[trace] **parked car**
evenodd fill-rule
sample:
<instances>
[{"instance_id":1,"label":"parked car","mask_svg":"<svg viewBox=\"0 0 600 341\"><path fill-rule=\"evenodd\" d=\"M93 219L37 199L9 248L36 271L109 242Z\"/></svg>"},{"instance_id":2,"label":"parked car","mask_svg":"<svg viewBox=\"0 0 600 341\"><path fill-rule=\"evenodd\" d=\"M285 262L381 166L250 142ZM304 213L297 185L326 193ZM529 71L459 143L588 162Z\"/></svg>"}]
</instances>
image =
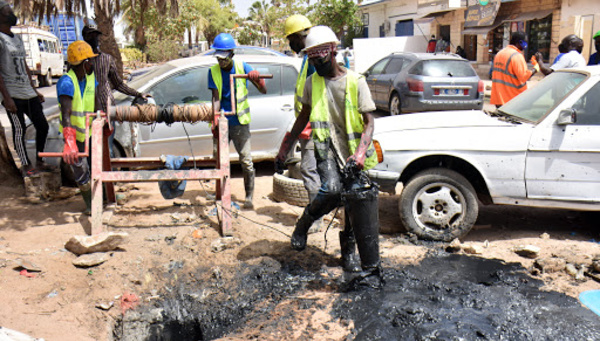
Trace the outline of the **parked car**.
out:
<instances>
[{"instance_id":1,"label":"parked car","mask_svg":"<svg viewBox=\"0 0 600 341\"><path fill-rule=\"evenodd\" d=\"M404 185L399 199L400 217L406 229L424 239L448 241L466 235L475 223L478 215L479 203L528 206L596 211L600 210L600 145L597 140L600 133L600 67L590 67L579 70L566 70L556 71L494 112L468 111L433 112L376 118L374 138L379 141L384 151L384 161L369 172L370 176L379 183L383 191L393 192L398 182Z\"/></svg>"},{"instance_id":2,"label":"parked car","mask_svg":"<svg viewBox=\"0 0 600 341\"><path fill-rule=\"evenodd\" d=\"M236 56L245 55L262 55L279 56L283 57L288 55L268 48L252 46L246 46L242 45L235 48L234 52ZM206 56L212 56L215 50L211 49L200 54Z\"/></svg>"},{"instance_id":3,"label":"parked car","mask_svg":"<svg viewBox=\"0 0 600 341\"><path fill-rule=\"evenodd\" d=\"M300 58L248 55L242 55L235 58L248 63L262 74L272 74L274 78L265 80L268 92L264 96L252 85L248 84L250 109L252 120L250 124L251 134L252 156L255 161L274 159L277 153L286 131L290 130L295 120L293 108L295 84L301 62ZM135 143L132 143L131 124L125 121L123 124L116 123L115 148L116 156L126 156L155 157L163 154L205 156L211 156L213 152L213 137L207 122L192 124L175 123L170 126L163 124L148 125L140 124L133 125ZM211 102L211 92L208 88L208 69L217 62L212 56L197 56L167 62L132 80L128 85L141 92L151 94L156 104L161 105L171 102L181 105L188 103ZM46 151L62 151L63 145L62 137L58 132L58 111L47 118L51 126ZM28 151L33 155L35 148L35 129L31 127L27 131ZM115 105L131 105L134 98L115 92ZM231 144L231 157L233 161L238 161L238 156ZM61 160L54 160L55 164Z\"/></svg>"},{"instance_id":4,"label":"parked car","mask_svg":"<svg viewBox=\"0 0 600 341\"><path fill-rule=\"evenodd\" d=\"M53 76L59 77L63 74L64 68L64 60L62 52L62 46L60 40L52 33L35 27L25 26L16 26L11 29L14 34L20 35L26 51L26 63L32 74L37 76L37 84L43 86L51 86L53 83Z\"/></svg>"},{"instance_id":5,"label":"parked car","mask_svg":"<svg viewBox=\"0 0 600 341\"><path fill-rule=\"evenodd\" d=\"M374 101L378 108L388 111L392 115L397 115L401 113L446 110L482 109L484 101L484 85L468 61L454 54L436 53L404 53L399 52L391 54L376 62L364 73Z\"/></svg>"}]
</instances>

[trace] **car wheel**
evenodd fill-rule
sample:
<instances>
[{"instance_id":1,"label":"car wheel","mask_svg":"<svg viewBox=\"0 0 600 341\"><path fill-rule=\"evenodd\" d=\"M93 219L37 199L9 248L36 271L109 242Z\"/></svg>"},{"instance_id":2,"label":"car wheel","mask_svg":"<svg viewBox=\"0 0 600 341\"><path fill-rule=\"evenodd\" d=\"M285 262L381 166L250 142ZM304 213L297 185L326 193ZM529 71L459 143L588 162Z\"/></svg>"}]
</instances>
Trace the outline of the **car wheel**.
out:
<instances>
[{"instance_id":1,"label":"car wheel","mask_svg":"<svg viewBox=\"0 0 600 341\"><path fill-rule=\"evenodd\" d=\"M389 112L392 116L401 114L401 100L398 94L397 93L393 93L389 103Z\"/></svg>"},{"instance_id":2,"label":"car wheel","mask_svg":"<svg viewBox=\"0 0 600 341\"><path fill-rule=\"evenodd\" d=\"M448 241L462 237L468 233L476 221L478 214L478 204L474 188L463 176L456 172L445 168L435 168L420 172L408 181L400 196L399 205L401 219L406 229L423 239L439 241Z\"/></svg>"},{"instance_id":3,"label":"car wheel","mask_svg":"<svg viewBox=\"0 0 600 341\"><path fill-rule=\"evenodd\" d=\"M309 201L308 194L304 186L303 181L289 177L289 172L286 171L282 174L275 173L273 177L273 193L272 197L275 201L282 202L286 202L291 205L304 206L308 205Z\"/></svg>"}]
</instances>

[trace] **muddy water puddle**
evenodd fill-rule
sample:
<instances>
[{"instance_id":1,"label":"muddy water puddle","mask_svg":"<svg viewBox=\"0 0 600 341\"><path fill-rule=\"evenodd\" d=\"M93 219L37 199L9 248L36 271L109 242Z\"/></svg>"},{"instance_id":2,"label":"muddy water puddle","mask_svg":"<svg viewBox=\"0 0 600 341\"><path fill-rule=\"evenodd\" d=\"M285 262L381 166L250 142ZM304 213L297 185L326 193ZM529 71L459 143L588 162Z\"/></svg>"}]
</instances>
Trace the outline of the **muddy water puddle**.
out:
<instances>
[{"instance_id":1,"label":"muddy water puddle","mask_svg":"<svg viewBox=\"0 0 600 341\"><path fill-rule=\"evenodd\" d=\"M117 323L113 333L115 340L212 340L220 338L232 339L281 340L287 339L316 340L328 335L338 340L600 340L600 318L573 298L560 293L542 291L543 282L529 276L520 264L507 264L500 261L467 256L432 253L417 266L402 266L384 262L386 285L382 291L367 290L340 294L338 272L333 267L319 266L324 263L331 263L331 259L303 259L299 257L259 257L236 268L215 268L197 269L193 277L182 279L162 293L162 298L128 313ZM327 321L350 327L343 336L334 336L329 324L323 323L321 328L305 323L314 318L314 313L326 311Z\"/></svg>"}]
</instances>

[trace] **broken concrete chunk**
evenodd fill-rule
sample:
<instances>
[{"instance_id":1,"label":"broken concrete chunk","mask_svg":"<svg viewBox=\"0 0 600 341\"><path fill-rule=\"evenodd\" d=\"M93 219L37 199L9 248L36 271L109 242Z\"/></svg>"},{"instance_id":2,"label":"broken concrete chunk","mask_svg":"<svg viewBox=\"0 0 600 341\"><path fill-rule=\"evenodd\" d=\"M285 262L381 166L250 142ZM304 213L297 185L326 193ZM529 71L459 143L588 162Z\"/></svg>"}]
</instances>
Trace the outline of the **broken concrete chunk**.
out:
<instances>
[{"instance_id":1,"label":"broken concrete chunk","mask_svg":"<svg viewBox=\"0 0 600 341\"><path fill-rule=\"evenodd\" d=\"M0 327L0 340L26 341L44 341L44 339L42 338L35 338L20 332L3 327Z\"/></svg>"},{"instance_id":2,"label":"broken concrete chunk","mask_svg":"<svg viewBox=\"0 0 600 341\"><path fill-rule=\"evenodd\" d=\"M568 263L565 267L565 271L572 277L576 280L579 281L584 281L586 280L584 272L585 272L585 270L582 266L579 270L574 264Z\"/></svg>"},{"instance_id":3,"label":"broken concrete chunk","mask_svg":"<svg viewBox=\"0 0 600 341\"><path fill-rule=\"evenodd\" d=\"M532 245L519 245L521 246L517 246L514 250L515 253L523 257L530 258L537 258L541 250L539 247Z\"/></svg>"},{"instance_id":4,"label":"broken concrete chunk","mask_svg":"<svg viewBox=\"0 0 600 341\"><path fill-rule=\"evenodd\" d=\"M241 244L241 240L239 238L231 237L224 237L214 240L211 244L211 251L217 253L236 246Z\"/></svg>"},{"instance_id":5,"label":"broken concrete chunk","mask_svg":"<svg viewBox=\"0 0 600 341\"><path fill-rule=\"evenodd\" d=\"M547 233L542 233L540 236L540 238L546 240L550 238L550 235Z\"/></svg>"},{"instance_id":6,"label":"broken concrete chunk","mask_svg":"<svg viewBox=\"0 0 600 341\"><path fill-rule=\"evenodd\" d=\"M592 267L595 272L600 272L600 260L594 260L592 263Z\"/></svg>"},{"instance_id":7,"label":"broken concrete chunk","mask_svg":"<svg viewBox=\"0 0 600 341\"><path fill-rule=\"evenodd\" d=\"M483 249L481 246L477 245L469 244L465 244L462 248L465 253L468 254L482 254Z\"/></svg>"},{"instance_id":8,"label":"broken concrete chunk","mask_svg":"<svg viewBox=\"0 0 600 341\"><path fill-rule=\"evenodd\" d=\"M106 252L113 251L118 248L127 241L128 235L127 233L104 232L93 236L74 236L65 244L65 248L74 254L79 255L100 252Z\"/></svg>"},{"instance_id":9,"label":"broken concrete chunk","mask_svg":"<svg viewBox=\"0 0 600 341\"><path fill-rule=\"evenodd\" d=\"M446 247L446 251L450 253L455 253L460 251L461 249L461 243L459 239L455 239Z\"/></svg>"},{"instance_id":10,"label":"broken concrete chunk","mask_svg":"<svg viewBox=\"0 0 600 341\"><path fill-rule=\"evenodd\" d=\"M91 267L99 265L105 262L110 258L109 254L105 253L97 252L99 253L86 254L82 255L75 259L72 263L77 267Z\"/></svg>"},{"instance_id":11,"label":"broken concrete chunk","mask_svg":"<svg viewBox=\"0 0 600 341\"><path fill-rule=\"evenodd\" d=\"M552 257L553 258L545 258L537 259L534 263L534 267L538 268L542 273L553 273L565 270L566 263L565 259Z\"/></svg>"},{"instance_id":12,"label":"broken concrete chunk","mask_svg":"<svg viewBox=\"0 0 600 341\"><path fill-rule=\"evenodd\" d=\"M19 258L14 261L16 262L17 266L25 269L31 272L40 272L42 271L41 267L26 259Z\"/></svg>"},{"instance_id":13,"label":"broken concrete chunk","mask_svg":"<svg viewBox=\"0 0 600 341\"><path fill-rule=\"evenodd\" d=\"M112 301L108 302L103 302L97 303L95 307L102 310L107 311L111 309L113 307L114 303L115 302Z\"/></svg>"}]
</instances>

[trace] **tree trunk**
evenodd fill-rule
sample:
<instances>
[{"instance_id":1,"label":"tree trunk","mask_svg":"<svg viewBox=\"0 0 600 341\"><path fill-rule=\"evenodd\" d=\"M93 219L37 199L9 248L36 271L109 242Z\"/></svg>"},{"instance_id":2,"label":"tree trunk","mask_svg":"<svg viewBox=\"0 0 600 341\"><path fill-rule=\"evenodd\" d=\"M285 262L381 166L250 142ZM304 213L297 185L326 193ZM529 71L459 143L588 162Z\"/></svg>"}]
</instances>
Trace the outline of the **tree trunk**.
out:
<instances>
[{"instance_id":1,"label":"tree trunk","mask_svg":"<svg viewBox=\"0 0 600 341\"><path fill-rule=\"evenodd\" d=\"M1 185L15 185L20 184L22 185L23 181L19 171L17 167L10 151L6 137L5 130L0 122L0 178L2 179L0 182Z\"/></svg>"},{"instance_id":2,"label":"tree trunk","mask_svg":"<svg viewBox=\"0 0 600 341\"><path fill-rule=\"evenodd\" d=\"M105 9L101 7L101 1L94 1L95 19L98 28L103 34L99 36L100 44L102 52L110 54L112 56L121 75L123 74L123 65L120 52L115 38L113 26L113 16L107 13Z\"/></svg>"}]
</instances>

